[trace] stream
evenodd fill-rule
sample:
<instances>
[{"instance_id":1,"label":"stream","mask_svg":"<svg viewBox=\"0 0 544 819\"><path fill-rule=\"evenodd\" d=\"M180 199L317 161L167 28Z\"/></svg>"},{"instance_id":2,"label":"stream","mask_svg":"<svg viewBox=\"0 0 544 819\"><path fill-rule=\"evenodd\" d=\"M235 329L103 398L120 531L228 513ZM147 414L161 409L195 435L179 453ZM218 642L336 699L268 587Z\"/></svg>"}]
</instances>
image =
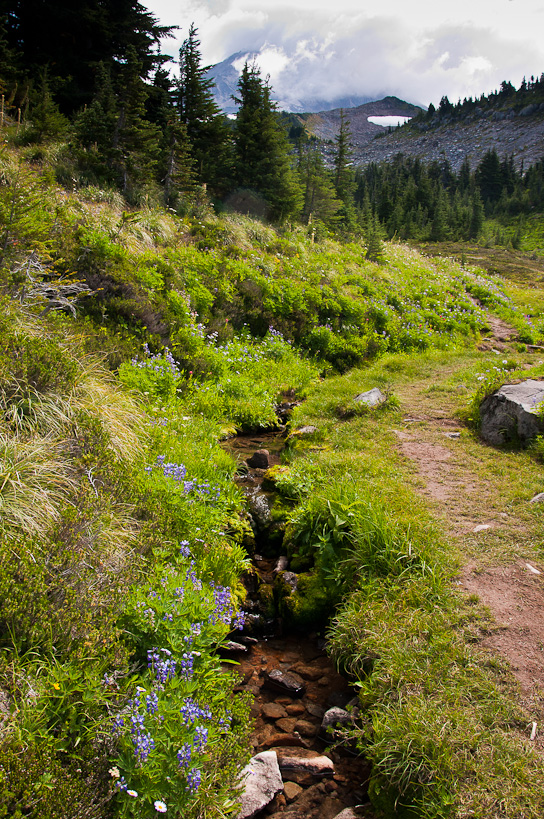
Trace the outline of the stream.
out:
<instances>
[{"instance_id":1,"label":"stream","mask_svg":"<svg viewBox=\"0 0 544 819\"><path fill-rule=\"evenodd\" d=\"M332 661L326 655L326 640L318 633L289 633L274 610L273 584L281 572L282 582L296 585L296 574L289 572L289 561L282 551L282 536L270 514L274 501L274 493L263 490L262 483L267 468L280 464L285 442L285 431L281 427L276 431L237 436L222 443L239 464L235 480L247 496L249 513L255 537L256 551L252 560L253 568L244 579L247 595L245 605L247 625L241 636L227 644L226 655L239 662L240 682L235 690L249 692L253 698L251 713L254 723L251 739L254 755L267 751L275 751L284 787L263 807L256 812L245 805L239 818L314 819L351 819L356 816L371 819L367 787L370 770L369 764L351 748L325 730L327 724L338 725L359 712L356 692L345 678L338 674Z\"/></svg>"}]
</instances>

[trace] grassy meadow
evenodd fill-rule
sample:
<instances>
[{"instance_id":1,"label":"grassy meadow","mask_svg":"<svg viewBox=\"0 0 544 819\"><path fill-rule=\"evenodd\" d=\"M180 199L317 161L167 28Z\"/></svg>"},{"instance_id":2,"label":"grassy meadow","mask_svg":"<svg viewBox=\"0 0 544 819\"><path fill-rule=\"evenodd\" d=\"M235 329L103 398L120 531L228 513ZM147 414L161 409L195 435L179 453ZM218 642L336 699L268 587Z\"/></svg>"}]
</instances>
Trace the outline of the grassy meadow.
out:
<instances>
[{"instance_id":1,"label":"grassy meadow","mask_svg":"<svg viewBox=\"0 0 544 819\"><path fill-rule=\"evenodd\" d=\"M543 489L539 444L531 451L493 452L477 438L477 398L509 378L544 375L543 290L536 277L507 278L444 256L432 259L403 244L385 244L383 264L366 261L363 241L315 240L304 226L275 228L237 214L218 216L203 202L182 218L152 202L131 212L117 193L97 188L67 189L56 183L54 145L44 149L0 149L0 817L147 818L161 812L186 818L236 816L239 772L249 757L249 701L234 692L237 668L222 673L217 647L241 626L242 582L254 545L242 495L232 479L237 465L219 444L226 435L273 426L277 404L287 397L301 401L291 420L284 467L273 476L291 567L300 574L299 593L284 602L284 615L294 629L320 622L333 657L358 690L363 716L349 731L359 750L372 761L371 801L376 816L537 819L544 811L542 756L526 727L541 718L537 700L524 701L508 663L482 649L480 639L496 627L489 612L459 588L458 579L468 561L477 567L542 558L542 509L525 501ZM450 468L433 496L423 464L444 449ZM510 519L480 540L471 530L483 517L504 511ZM511 326L515 340L493 350L492 316ZM384 405L370 411L353 399L376 385L387 395ZM418 462L403 445L407 440L427 446ZM470 480L477 488L465 496L455 488ZM317 428L309 435L296 434L304 425Z\"/></svg>"}]
</instances>

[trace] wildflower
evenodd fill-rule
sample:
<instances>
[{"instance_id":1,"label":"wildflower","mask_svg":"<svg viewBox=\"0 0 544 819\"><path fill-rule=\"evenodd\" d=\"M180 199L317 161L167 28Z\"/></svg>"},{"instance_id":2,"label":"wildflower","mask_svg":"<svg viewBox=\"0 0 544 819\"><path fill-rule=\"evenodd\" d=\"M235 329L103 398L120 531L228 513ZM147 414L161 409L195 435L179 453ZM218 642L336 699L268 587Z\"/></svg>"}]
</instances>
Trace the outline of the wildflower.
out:
<instances>
[{"instance_id":1,"label":"wildflower","mask_svg":"<svg viewBox=\"0 0 544 819\"><path fill-rule=\"evenodd\" d=\"M162 813L166 813L167 811L167 805L161 800L156 800L154 803L154 807L157 812Z\"/></svg>"},{"instance_id":2,"label":"wildflower","mask_svg":"<svg viewBox=\"0 0 544 819\"><path fill-rule=\"evenodd\" d=\"M132 797L137 797L138 795L137 791L131 789L126 791L127 795L128 795Z\"/></svg>"},{"instance_id":3,"label":"wildflower","mask_svg":"<svg viewBox=\"0 0 544 819\"><path fill-rule=\"evenodd\" d=\"M116 767L111 767L113 768L109 769L109 773L111 777L117 779L120 777L120 773L118 768Z\"/></svg>"},{"instance_id":4,"label":"wildflower","mask_svg":"<svg viewBox=\"0 0 544 819\"><path fill-rule=\"evenodd\" d=\"M190 791L194 793L197 791L201 783L201 770L194 768L189 771L187 778L187 785Z\"/></svg>"}]
</instances>

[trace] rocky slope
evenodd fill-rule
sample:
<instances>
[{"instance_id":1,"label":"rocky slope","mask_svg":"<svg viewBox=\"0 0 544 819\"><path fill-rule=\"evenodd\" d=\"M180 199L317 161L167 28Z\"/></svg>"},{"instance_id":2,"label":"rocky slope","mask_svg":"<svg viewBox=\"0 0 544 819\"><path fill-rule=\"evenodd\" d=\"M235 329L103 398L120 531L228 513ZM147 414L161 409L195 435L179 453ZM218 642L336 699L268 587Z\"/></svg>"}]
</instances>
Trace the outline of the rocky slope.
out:
<instances>
[{"instance_id":1,"label":"rocky slope","mask_svg":"<svg viewBox=\"0 0 544 819\"><path fill-rule=\"evenodd\" d=\"M454 170L458 171L465 157L469 159L471 167L475 167L489 150L495 149L501 158L513 155L516 166L527 168L544 156L544 110L514 112L490 111L460 121L451 120L434 127L425 124L411 123L389 132L382 127L368 123L367 116L388 113L410 116L399 109L416 108L393 98L344 111L351 124L354 164L362 166L375 162L392 159L399 152L428 161L447 159ZM331 140L338 131L340 116L339 112L324 112L310 116L306 121L306 130L323 140ZM385 110L384 105L389 100L396 100L397 105L391 104L391 110ZM332 156L332 146L324 145L324 153Z\"/></svg>"}]
</instances>

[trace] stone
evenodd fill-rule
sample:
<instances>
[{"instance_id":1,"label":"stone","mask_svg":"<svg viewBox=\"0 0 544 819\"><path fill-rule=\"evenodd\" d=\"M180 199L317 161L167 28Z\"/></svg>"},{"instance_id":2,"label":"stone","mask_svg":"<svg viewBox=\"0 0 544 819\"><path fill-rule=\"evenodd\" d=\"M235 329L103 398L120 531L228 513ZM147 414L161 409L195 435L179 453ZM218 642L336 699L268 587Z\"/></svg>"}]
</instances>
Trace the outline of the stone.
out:
<instances>
[{"instance_id":1,"label":"stone","mask_svg":"<svg viewBox=\"0 0 544 819\"><path fill-rule=\"evenodd\" d=\"M375 407L385 402L386 397L379 388L375 387L356 396L354 400L357 403L363 403L370 407Z\"/></svg>"},{"instance_id":2,"label":"stone","mask_svg":"<svg viewBox=\"0 0 544 819\"><path fill-rule=\"evenodd\" d=\"M544 492L540 493L539 493L533 497L530 501L530 503L539 503L544 502Z\"/></svg>"},{"instance_id":3,"label":"stone","mask_svg":"<svg viewBox=\"0 0 544 819\"><path fill-rule=\"evenodd\" d=\"M302 787L294 782L286 782L284 785L284 793L288 803L291 802L299 796L303 789Z\"/></svg>"},{"instance_id":4,"label":"stone","mask_svg":"<svg viewBox=\"0 0 544 819\"><path fill-rule=\"evenodd\" d=\"M489 529L492 527L488 524L479 524L472 529L473 533L478 533Z\"/></svg>"},{"instance_id":5,"label":"stone","mask_svg":"<svg viewBox=\"0 0 544 819\"><path fill-rule=\"evenodd\" d=\"M295 728L296 718L292 717L285 717L277 720L275 726L286 733L292 733Z\"/></svg>"},{"instance_id":6,"label":"stone","mask_svg":"<svg viewBox=\"0 0 544 819\"><path fill-rule=\"evenodd\" d=\"M288 571L280 571L276 577L276 583L280 587L282 586L287 587L283 590L289 595L297 590L298 582L298 576L296 573Z\"/></svg>"},{"instance_id":7,"label":"stone","mask_svg":"<svg viewBox=\"0 0 544 819\"><path fill-rule=\"evenodd\" d=\"M287 716L287 712L285 708L281 705L273 702L269 703L266 703L262 706L261 711L262 715L267 718L275 720L283 718Z\"/></svg>"},{"instance_id":8,"label":"stone","mask_svg":"<svg viewBox=\"0 0 544 819\"><path fill-rule=\"evenodd\" d=\"M274 576L280 572L284 572L288 567L289 563L288 556L280 555L277 560L273 572Z\"/></svg>"},{"instance_id":9,"label":"stone","mask_svg":"<svg viewBox=\"0 0 544 819\"><path fill-rule=\"evenodd\" d=\"M481 422L480 433L483 440L494 446L500 446L511 441L520 441L524 444L544 431L544 423L538 416L537 411L538 405L544 401L544 381L529 379L521 383L504 385L497 391L484 399L480 405L480 416Z\"/></svg>"},{"instance_id":10,"label":"stone","mask_svg":"<svg viewBox=\"0 0 544 819\"><path fill-rule=\"evenodd\" d=\"M325 712L325 709L315 703L306 703L306 710L310 715L320 719L322 718Z\"/></svg>"},{"instance_id":11,"label":"stone","mask_svg":"<svg viewBox=\"0 0 544 819\"><path fill-rule=\"evenodd\" d=\"M265 449L260 449L256 451L251 457L246 460L247 464L252 468L261 469L269 469L269 451Z\"/></svg>"},{"instance_id":12,"label":"stone","mask_svg":"<svg viewBox=\"0 0 544 819\"><path fill-rule=\"evenodd\" d=\"M353 717L349 712L339 707L333 707L325 712L322 720L320 732L330 740L335 739L337 733L336 728L339 726L344 726L353 722Z\"/></svg>"},{"instance_id":13,"label":"stone","mask_svg":"<svg viewBox=\"0 0 544 819\"><path fill-rule=\"evenodd\" d=\"M247 645L230 640L229 640L219 646L219 654L229 656L233 654L247 653L249 649Z\"/></svg>"},{"instance_id":14,"label":"stone","mask_svg":"<svg viewBox=\"0 0 544 819\"><path fill-rule=\"evenodd\" d=\"M299 716L305 713L306 709L302 703L298 702L299 703L293 703L286 706L285 710L289 716Z\"/></svg>"},{"instance_id":15,"label":"stone","mask_svg":"<svg viewBox=\"0 0 544 819\"><path fill-rule=\"evenodd\" d=\"M318 680L319 678L323 676L323 669L321 668L310 665L306 665L302 663L298 663L292 667L292 671L296 672L298 674L303 678L312 681Z\"/></svg>"},{"instance_id":16,"label":"stone","mask_svg":"<svg viewBox=\"0 0 544 819\"><path fill-rule=\"evenodd\" d=\"M264 749L279 747L295 747L303 749L307 749L309 745L308 741L303 739L297 734L275 733L267 734L266 739L261 743L261 747ZM270 728L273 727L269 725L266 727Z\"/></svg>"},{"instance_id":17,"label":"stone","mask_svg":"<svg viewBox=\"0 0 544 819\"><path fill-rule=\"evenodd\" d=\"M249 819L268 805L274 799L275 795L283 790L283 782L276 753L272 751L265 751L253 757L242 772L241 777L244 789L241 799L241 807L236 819Z\"/></svg>"},{"instance_id":18,"label":"stone","mask_svg":"<svg viewBox=\"0 0 544 819\"><path fill-rule=\"evenodd\" d=\"M357 814L350 808L346 808L333 818L335 819L358 819Z\"/></svg>"},{"instance_id":19,"label":"stone","mask_svg":"<svg viewBox=\"0 0 544 819\"><path fill-rule=\"evenodd\" d=\"M301 697L305 692L305 685L301 677L296 674L289 672L284 672L278 669L275 669L265 675L264 683L266 687L283 693L287 693L294 697Z\"/></svg>"},{"instance_id":20,"label":"stone","mask_svg":"<svg viewBox=\"0 0 544 819\"><path fill-rule=\"evenodd\" d=\"M277 751L280 770L284 781L293 781L302 786L314 783L316 779L320 779L324 777L332 777L334 774L334 764L330 758L316 753L310 757L308 750L304 756L301 748L295 752L292 751L288 754Z\"/></svg>"},{"instance_id":21,"label":"stone","mask_svg":"<svg viewBox=\"0 0 544 819\"><path fill-rule=\"evenodd\" d=\"M317 427L313 425L307 425L292 431L291 435L306 436L310 436L314 434L318 431Z\"/></svg>"},{"instance_id":22,"label":"stone","mask_svg":"<svg viewBox=\"0 0 544 819\"><path fill-rule=\"evenodd\" d=\"M312 723L306 720L297 720L293 729L305 737L313 737L317 732L317 727Z\"/></svg>"}]
</instances>

